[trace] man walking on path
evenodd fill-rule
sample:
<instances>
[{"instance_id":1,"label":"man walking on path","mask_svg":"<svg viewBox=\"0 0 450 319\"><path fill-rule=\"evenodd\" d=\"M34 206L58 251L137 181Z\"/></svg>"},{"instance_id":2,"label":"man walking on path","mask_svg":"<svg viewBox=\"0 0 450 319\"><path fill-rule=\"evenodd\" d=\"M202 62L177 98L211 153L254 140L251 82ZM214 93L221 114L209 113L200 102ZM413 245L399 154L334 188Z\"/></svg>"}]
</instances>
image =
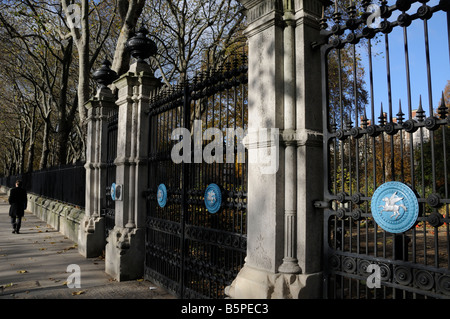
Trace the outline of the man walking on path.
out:
<instances>
[{"instance_id":1,"label":"man walking on path","mask_svg":"<svg viewBox=\"0 0 450 319\"><path fill-rule=\"evenodd\" d=\"M11 218L11 223L13 227L12 233L17 233L18 235L20 230L22 217L24 216L24 211L27 206L27 195L26 191L22 187L22 181L18 180L17 179L15 188L11 189L8 201L11 206L9 211L9 215Z\"/></svg>"}]
</instances>

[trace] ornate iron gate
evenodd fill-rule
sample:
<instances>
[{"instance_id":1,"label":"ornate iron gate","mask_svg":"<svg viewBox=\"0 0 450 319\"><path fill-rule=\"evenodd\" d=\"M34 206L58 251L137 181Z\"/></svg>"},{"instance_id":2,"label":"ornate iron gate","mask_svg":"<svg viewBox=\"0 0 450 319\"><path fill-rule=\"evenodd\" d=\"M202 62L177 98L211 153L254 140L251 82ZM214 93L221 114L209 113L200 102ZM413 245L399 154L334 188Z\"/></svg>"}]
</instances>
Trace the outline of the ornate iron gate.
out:
<instances>
[{"instance_id":1,"label":"ornate iron gate","mask_svg":"<svg viewBox=\"0 0 450 319\"><path fill-rule=\"evenodd\" d=\"M353 1L345 1L345 8L341 9L344 1L334 2L334 8L326 8L325 15L330 10L331 20L323 16L320 22L323 42L313 44L321 47L324 124L325 201L317 205L324 208L324 260L325 278L324 297L329 298L450 298L450 286L449 171L450 145L448 107L443 96L439 103L433 102L431 68L432 63L442 64L443 61L431 61L430 54L428 22L435 15L441 15L448 23L438 30L443 37L440 49L448 54L449 1L422 1L397 0L389 6L387 1L381 1L378 7L382 19L376 28L367 27L370 1L363 0L358 13ZM424 92L411 92L411 82L415 80L411 75L410 58L413 50L408 31L412 22L422 27L424 39L420 46L425 53L424 66L415 64L414 68L424 67L426 76ZM391 68L399 65L403 67L407 100L393 107L392 77L398 75ZM386 113L382 106L377 112L374 100L374 72L386 78L387 95L384 99ZM402 201L417 202L417 217L402 231L388 231L390 224L397 225L395 213L407 216L413 210ZM365 94L361 81L362 72L357 47L364 45L367 49L369 89ZM383 42L385 69L374 69L372 64L374 39ZM393 61L389 42L391 33L396 30L402 41L402 61ZM414 195L401 199L399 190L391 190L389 198L381 198L386 202L378 202L378 191L399 184ZM427 107L423 107L419 94L428 95ZM396 199L391 205L401 212L386 208L390 199ZM380 216L387 216L385 221L379 221Z\"/></svg>"},{"instance_id":2,"label":"ornate iron gate","mask_svg":"<svg viewBox=\"0 0 450 319\"><path fill-rule=\"evenodd\" d=\"M106 174L105 197L105 201L104 206L102 210L102 214L105 219L105 235L107 238L109 231L113 229L115 225L115 203L111 197L111 185L115 182L116 174L116 167L114 161L117 155L117 145L118 123L118 110L111 110L108 115L107 124L107 151Z\"/></svg>"},{"instance_id":3,"label":"ornate iron gate","mask_svg":"<svg viewBox=\"0 0 450 319\"><path fill-rule=\"evenodd\" d=\"M247 70L245 63L245 55L226 64L225 68L212 72L205 72L195 77L191 83L176 87L170 91L162 90L152 99L149 116L150 125L149 164L149 184L147 196L147 220L145 277L158 282L182 298L224 298L224 287L229 285L235 277L243 264L246 253L246 202L247 178L245 161L239 156L247 153L240 153L237 140L227 128L235 132L239 128L245 130L247 126L247 96L246 92ZM225 154L210 153L216 157L212 163L207 163L205 158L201 158L210 145L207 137L196 134L204 134L205 129L216 128L214 141L216 146L222 145L223 149L232 152ZM192 142L191 148L180 151L177 147L184 141L180 138L173 141L175 129L186 129L183 138ZM184 160L180 162L173 158L172 153L175 149L176 157L182 153ZM232 140L236 142L232 148L227 147Z\"/></svg>"}]
</instances>

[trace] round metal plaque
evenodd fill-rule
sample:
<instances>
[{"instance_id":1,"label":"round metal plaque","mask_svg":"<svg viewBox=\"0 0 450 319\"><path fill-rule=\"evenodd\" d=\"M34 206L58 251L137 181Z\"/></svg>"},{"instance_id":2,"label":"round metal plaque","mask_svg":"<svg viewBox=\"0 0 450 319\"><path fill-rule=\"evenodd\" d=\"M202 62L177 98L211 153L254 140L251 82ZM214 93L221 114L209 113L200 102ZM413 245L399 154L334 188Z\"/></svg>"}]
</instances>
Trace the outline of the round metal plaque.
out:
<instances>
[{"instance_id":1,"label":"round metal plaque","mask_svg":"<svg viewBox=\"0 0 450 319\"><path fill-rule=\"evenodd\" d=\"M112 183L110 191L110 195L113 201L117 200L116 199L116 184L114 183Z\"/></svg>"},{"instance_id":2,"label":"round metal plaque","mask_svg":"<svg viewBox=\"0 0 450 319\"><path fill-rule=\"evenodd\" d=\"M211 184L206 188L204 197L205 205L207 209L210 213L215 213L219 211L221 206L222 198L222 194L219 186L215 184Z\"/></svg>"},{"instance_id":3,"label":"round metal plaque","mask_svg":"<svg viewBox=\"0 0 450 319\"><path fill-rule=\"evenodd\" d=\"M375 221L381 228L390 233L401 233L407 231L414 225L418 217L419 211L419 207L417 197L410 187L400 182L393 182L384 183L376 189L372 197L371 206L372 214Z\"/></svg>"},{"instance_id":4,"label":"round metal plaque","mask_svg":"<svg viewBox=\"0 0 450 319\"><path fill-rule=\"evenodd\" d=\"M158 204L160 207L164 207L166 205L167 201L167 190L164 184L160 184L158 187L157 194L157 200Z\"/></svg>"}]
</instances>

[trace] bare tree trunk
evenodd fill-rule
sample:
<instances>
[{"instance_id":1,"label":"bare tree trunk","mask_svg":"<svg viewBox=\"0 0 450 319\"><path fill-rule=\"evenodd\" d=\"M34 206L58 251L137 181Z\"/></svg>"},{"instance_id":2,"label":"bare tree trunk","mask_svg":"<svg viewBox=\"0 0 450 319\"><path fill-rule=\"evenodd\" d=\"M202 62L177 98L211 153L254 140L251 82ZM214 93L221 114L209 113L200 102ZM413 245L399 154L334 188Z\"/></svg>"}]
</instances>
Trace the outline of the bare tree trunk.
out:
<instances>
[{"instance_id":1,"label":"bare tree trunk","mask_svg":"<svg viewBox=\"0 0 450 319\"><path fill-rule=\"evenodd\" d=\"M124 74L128 69L129 64L130 56L126 50L126 43L133 31L136 26L137 21L143 10L146 0L119 0L119 13L121 17L122 22L122 26L117 43L115 52L114 56L114 60L112 64L112 69L118 73L118 75Z\"/></svg>"},{"instance_id":2,"label":"bare tree trunk","mask_svg":"<svg viewBox=\"0 0 450 319\"><path fill-rule=\"evenodd\" d=\"M89 72L90 68L89 49L89 0L82 0L81 37L80 39L77 39L76 43L79 53L79 72L78 95L78 109L79 113L80 123L84 123L86 117L86 113L85 104L89 98Z\"/></svg>"},{"instance_id":3,"label":"bare tree trunk","mask_svg":"<svg viewBox=\"0 0 450 319\"><path fill-rule=\"evenodd\" d=\"M44 120L44 124L43 141L41 157L39 168L39 169L43 169L47 167L48 162L48 158L50 151L49 145L50 127L50 122L49 118L45 119Z\"/></svg>"},{"instance_id":4,"label":"bare tree trunk","mask_svg":"<svg viewBox=\"0 0 450 319\"><path fill-rule=\"evenodd\" d=\"M79 64L78 87L77 93L78 95L78 104L79 118L81 123L84 123L86 116L85 102L89 99L89 71L90 67L89 50L89 0L81 0L81 31L73 24L69 24L71 34L78 51L79 57ZM71 15L68 10L69 2L68 0L61 0L62 6L66 16L67 17Z\"/></svg>"},{"instance_id":5,"label":"bare tree trunk","mask_svg":"<svg viewBox=\"0 0 450 319\"><path fill-rule=\"evenodd\" d=\"M28 173L33 171L33 165L35 152L35 148L36 132L35 133L36 121L35 117L36 109L36 105L35 107L34 105L33 110L31 117L30 130L30 134L28 152L28 159L26 172L28 172Z\"/></svg>"}]
</instances>

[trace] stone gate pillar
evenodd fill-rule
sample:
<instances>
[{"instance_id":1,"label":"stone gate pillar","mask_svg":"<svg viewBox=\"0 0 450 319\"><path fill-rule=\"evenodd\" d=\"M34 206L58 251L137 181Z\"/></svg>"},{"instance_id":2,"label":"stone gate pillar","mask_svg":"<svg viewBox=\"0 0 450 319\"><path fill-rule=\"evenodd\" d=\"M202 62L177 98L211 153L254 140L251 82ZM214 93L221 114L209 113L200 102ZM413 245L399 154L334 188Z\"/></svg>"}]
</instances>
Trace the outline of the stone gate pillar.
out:
<instances>
[{"instance_id":1,"label":"stone gate pillar","mask_svg":"<svg viewBox=\"0 0 450 319\"><path fill-rule=\"evenodd\" d=\"M297 167L297 222L298 226L297 249L297 256L302 273L308 276L309 280L314 281L308 291L314 297L322 296L321 284L322 280L322 249L323 209L314 208L314 202L323 198L323 141L322 100L321 69L320 50L311 48L311 43L319 41L319 21L322 11L322 3L329 0L295 0L295 18L296 24L295 31L296 77L297 81L296 96L296 119ZM312 289L317 288L321 288L314 293Z\"/></svg>"},{"instance_id":2,"label":"stone gate pillar","mask_svg":"<svg viewBox=\"0 0 450 319\"><path fill-rule=\"evenodd\" d=\"M153 71L144 59L157 52L154 43L146 38L147 31L141 28L135 37L129 40L127 46L131 53L138 60L130 66L129 71L114 82L118 92L118 98L116 103L119 108L118 123L117 157L114 162L116 166L116 179L115 184L121 186L121 198L115 200L115 226L107 238L105 261L106 272L119 281L141 278L144 273L145 247L145 234L146 206L143 194L148 185L147 159L149 130L148 112L150 95L153 90L160 85L160 81L154 77Z\"/></svg>"},{"instance_id":3,"label":"stone gate pillar","mask_svg":"<svg viewBox=\"0 0 450 319\"><path fill-rule=\"evenodd\" d=\"M105 196L106 173L105 169L106 165L107 144L107 117L109 112L116 107L115 102L115 98L111 90L107 87L117 76L115 72L110 69L111 63L105 59L101 68L94 73L94 77L100 85L96 95L85 104L88 111L87 122L86 163L85 162L86 177L85 216L80 225L78 236L78 249L80 254L88 258L100 256L105 247L105 230L104 219L101 215L101 211Z\"/></svg>"},{"instance_id":4,"label":"stone gate pillar","mask_svg":"<svg viewBox=\"0 0 450 319\"><path fill-rule=\"evenodd\" d=\"M271 134L267 140L256 143L248 142L249 154L247 210L248 214L247 253L245 265L226 292L231 298L317 298L321 296L322 211L314 209L314 201L322 197L322 129L320 52L312 49L310 43L318 40L319 32L318 20L322 8L320 0L240 0L247 10L248 26L246 30L249 49L249 95L248 99L249 115L249 135L263 128L279 128L279 141ZM252 159L253 154L275 143L279 143L278 152L279 166L275 173L267 174L267 162Z\"/></svg>"}]
</instances>

